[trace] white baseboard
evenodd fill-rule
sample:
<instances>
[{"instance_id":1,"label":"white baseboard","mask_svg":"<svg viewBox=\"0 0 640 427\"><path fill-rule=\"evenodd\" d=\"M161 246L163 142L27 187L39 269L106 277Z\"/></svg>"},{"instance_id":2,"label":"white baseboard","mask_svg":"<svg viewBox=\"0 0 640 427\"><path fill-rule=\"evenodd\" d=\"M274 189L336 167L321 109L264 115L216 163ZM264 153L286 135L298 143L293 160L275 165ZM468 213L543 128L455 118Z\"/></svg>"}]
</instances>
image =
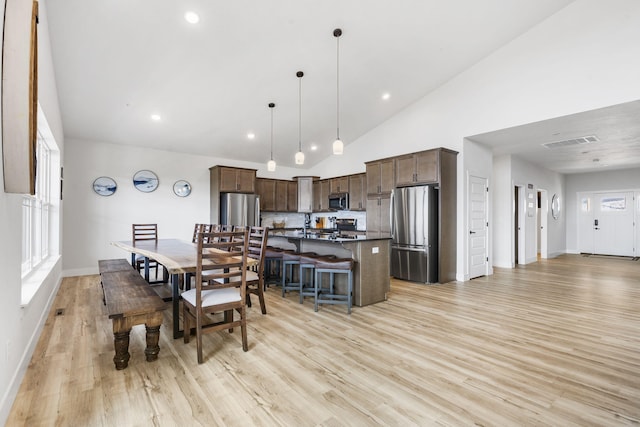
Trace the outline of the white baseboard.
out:
<instances>
[{"instance_id":1,"label":"white baseboard","mask_svg":"<svg viewBox=\"0 0 640 427\"><path fill-rule=\"evenodd\" d=\"M39 339L56 296L63 278L59 276L49 296L41 315L37 326L33 332L23 353L14 374L9 383L9 387L2 398L0 405L0 425L4 425L9 416L13 404L17 395L23 379L29 365Z\"/></svg>"},{"instance_id":2,"label":"white baseboard","mask_svg":"<svg viewBox=\"0 0 640 427\"><path fill-rule=\"evenodd\" d=\"M89 267L85 268L75 269L64 270L62 274L63 277L71 277L89 275L95 275L99 273L98 267L94 267Z\"/></svg>"}]
</instances>

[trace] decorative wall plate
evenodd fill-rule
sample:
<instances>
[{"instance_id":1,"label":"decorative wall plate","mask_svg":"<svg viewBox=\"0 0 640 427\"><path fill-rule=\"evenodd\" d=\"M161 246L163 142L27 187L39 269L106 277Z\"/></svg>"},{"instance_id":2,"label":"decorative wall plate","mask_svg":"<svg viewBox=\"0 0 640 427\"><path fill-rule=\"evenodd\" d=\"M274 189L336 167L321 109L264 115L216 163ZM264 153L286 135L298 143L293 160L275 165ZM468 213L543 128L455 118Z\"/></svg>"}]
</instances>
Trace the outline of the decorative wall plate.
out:
<instances>
[{"instance_id":1,"label":"decorative wall plate","mask_svg":"<svg viewBox=\"0 0 640 427\"><path fill-rule=\"evenodd\" d=\"M186 197L190 195L191 191L191 187L190 183L185 180L179 180L174 183L173 190L176 195L180 197Z\"/></svg>"},{"instance_id":2,"label":"decorative wall plate","mask_svg":"<svg viewBox=\"0 0 640 427\"><path fill-rule=\"evenodd\" d=\"M142 192L152 192L158 188L159 182L157 175L153 172L149 170L140 170L134 175L133 179L133 183L136 188L137 189Z\"/></svg>"},{"instance_id":3,"label":"decorative wall plate","mask_svg":"<svg viewBox=\"0 0 640 427\"><path fill-rule=\"evenodd\" d=\"M93 188L94 192L101 196L111 196L116 192L117 188L117 184L112 178L103 176L102 177L96 178L93 183Z\"/></svg>"}]
</instances>

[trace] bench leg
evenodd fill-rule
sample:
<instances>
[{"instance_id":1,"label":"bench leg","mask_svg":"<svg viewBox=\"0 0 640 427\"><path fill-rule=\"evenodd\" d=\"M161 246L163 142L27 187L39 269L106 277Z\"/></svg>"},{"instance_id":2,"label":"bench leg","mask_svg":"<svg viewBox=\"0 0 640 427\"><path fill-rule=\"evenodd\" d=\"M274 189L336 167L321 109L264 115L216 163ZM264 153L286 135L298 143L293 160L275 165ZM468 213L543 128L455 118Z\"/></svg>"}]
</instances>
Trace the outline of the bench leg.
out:
<instances>
[{"instance_id":1,"label":"bench leg","mask_svg":"<svg viewBox=\"0 0 640 427\"><path fill-rule=\"evenodd\" d=\"M145 325L146 327L146 346L145 353L147 362L149 362L157 360L160 348L158 344L159 340L160 330L160 325L154 326Z\"/></svg>"},{"instance_id":2,"label":"bench leg","mask_svg":"<svg viewBox=\"0 0 640 427\"><path fill-rule=\"evenodd\" d=\"M115 366L117 370L121 370L127 368L130 355L128 351L129 343L130 329L125 331L114 332L114 339L115 355L113 359Z\"/></svg>"}]
</instances>

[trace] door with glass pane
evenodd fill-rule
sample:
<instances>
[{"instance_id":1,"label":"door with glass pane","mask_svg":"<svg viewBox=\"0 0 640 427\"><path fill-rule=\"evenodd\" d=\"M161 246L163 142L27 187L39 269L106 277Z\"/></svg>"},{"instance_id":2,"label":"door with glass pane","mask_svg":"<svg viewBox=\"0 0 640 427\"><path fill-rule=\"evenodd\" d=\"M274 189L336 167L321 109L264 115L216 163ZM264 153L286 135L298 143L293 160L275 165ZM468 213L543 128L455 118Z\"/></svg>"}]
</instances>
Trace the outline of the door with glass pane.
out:
<instances>
[{"instance_id":1,"label":"door with glass pane","mask_svg":"<svg viewBox=\"0 0 640 427\"><path fill-rule=\"evenodd\" d=\"M613 192L611 193L595 193L591 195L583 195L578 199L581 203L579 221L580 233L580 252L608 255L634 256L635 230L634 226L635 204L633 192Z\"/></svg>"}]
</instances>

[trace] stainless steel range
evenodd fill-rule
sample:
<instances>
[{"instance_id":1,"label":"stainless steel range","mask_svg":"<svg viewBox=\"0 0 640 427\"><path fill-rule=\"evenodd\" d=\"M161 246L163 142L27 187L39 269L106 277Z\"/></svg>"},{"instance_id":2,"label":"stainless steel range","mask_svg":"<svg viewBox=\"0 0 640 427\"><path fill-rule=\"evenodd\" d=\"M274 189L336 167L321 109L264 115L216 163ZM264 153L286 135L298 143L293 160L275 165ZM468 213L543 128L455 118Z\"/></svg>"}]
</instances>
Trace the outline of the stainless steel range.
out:
<instances>
[{"instance_id":1,"label":"stainless steel range","mask_svg":"<svg viewBox=\"0 0 640 427\"><path fill-rule=\"evenodd\" d=\"M347 239L357 239L357 235L354 232L357 231L357 219L351 218L336 218L335 223L336 224L337 236L336 237Z\"/></svg>"}]
</instances>

